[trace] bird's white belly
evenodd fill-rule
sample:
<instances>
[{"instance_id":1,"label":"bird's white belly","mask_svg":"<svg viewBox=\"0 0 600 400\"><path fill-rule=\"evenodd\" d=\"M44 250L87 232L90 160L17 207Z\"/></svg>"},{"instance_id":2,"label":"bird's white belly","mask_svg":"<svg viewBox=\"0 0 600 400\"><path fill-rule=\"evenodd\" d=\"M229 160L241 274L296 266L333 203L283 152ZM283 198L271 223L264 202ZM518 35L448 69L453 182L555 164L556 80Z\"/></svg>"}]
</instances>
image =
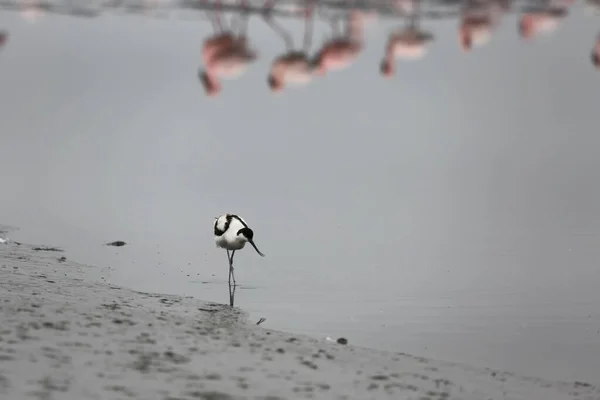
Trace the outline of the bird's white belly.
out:
<instances>
[{"instance_id":1,"label":"bird's white belly","mask_svg":"<svg viewBox=\"0 0 600 400\"><path fill-rule=\"evenodd\" d=\"M245 245L245 241L238 236L232 237L226 233L221 236L215 238L215 242L218 247L230 250L238 250L242 249Z\"/></svg>"}]
</instances>

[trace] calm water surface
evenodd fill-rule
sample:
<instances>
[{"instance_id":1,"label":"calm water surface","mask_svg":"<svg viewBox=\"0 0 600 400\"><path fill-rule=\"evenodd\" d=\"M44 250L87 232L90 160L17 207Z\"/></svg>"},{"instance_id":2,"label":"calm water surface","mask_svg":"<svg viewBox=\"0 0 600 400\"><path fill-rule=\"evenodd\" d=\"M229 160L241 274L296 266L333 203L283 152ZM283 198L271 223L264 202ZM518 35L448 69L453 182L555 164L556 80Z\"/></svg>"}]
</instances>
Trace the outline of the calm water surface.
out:
<instances>
[{"instance_id":1,"label":"calm water surface","mask_svg":"<svg viewBox=\"0 0 600 400\"><path fill-rule=\"evenodd\" d=\"M240 213L254 229L257 245L267 256L261 259L250 248L236 255L237 305L249 311L252 319L266 318L265 326L322 337L346 337L353 344L487 366L545 378L597 381L600 368L600 138L599 134L600 74L589 60L600 26L600 19L586 17L578 1L555 32L526 42L517 36L517 13L507 14L487 45L463 53L457 39L458 16L420 22L436 36L428 55L418 62L398 61L394 78L384 79L379 72L388 33L403 20L383 19L364 28L365 49L353 66L317 79L305 88L270 93L266 82L270 62L285 50L284 42L258 17L250 18L248 33L260 56L238 80L223 81L220 97L207 97L198 79L202 41L212 33L210 21L191 17L160 20L109 13L93 20L48 14L33 24L12 10L0 11L0 28L11 35L0 52L0 222L18 227L11 239L64 247L68 258L101 266L102 279L139 290L181 294L219 302L228 302L226 254L215 247L212 236L213 217L225 212ZM312 53L332 32L322 20L315 24ZM303 22L279 19L301 47ZM130 245L119 248L102 246L112 240L124 240Z\"/></svg>"}]
</instances>

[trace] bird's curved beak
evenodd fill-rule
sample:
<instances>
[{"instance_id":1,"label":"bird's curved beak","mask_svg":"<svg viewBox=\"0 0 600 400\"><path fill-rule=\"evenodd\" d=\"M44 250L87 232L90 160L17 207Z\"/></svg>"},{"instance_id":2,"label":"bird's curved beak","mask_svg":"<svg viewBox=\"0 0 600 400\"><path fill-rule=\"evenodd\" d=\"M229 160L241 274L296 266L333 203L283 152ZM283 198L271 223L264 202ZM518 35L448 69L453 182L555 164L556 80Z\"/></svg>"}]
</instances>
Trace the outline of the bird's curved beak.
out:
<instances>
[{"instance_id":1,"label":"bird's curved beak","mask_svg":"<svg viewBox=\"0 0 600 400\"><path fill-rule=\"evenodd\" d=\"M261 252L260 251L255 244L253 240L249 240L249 242L260 256L265 257L265 255Z\"/></svg>"}]
</instances>

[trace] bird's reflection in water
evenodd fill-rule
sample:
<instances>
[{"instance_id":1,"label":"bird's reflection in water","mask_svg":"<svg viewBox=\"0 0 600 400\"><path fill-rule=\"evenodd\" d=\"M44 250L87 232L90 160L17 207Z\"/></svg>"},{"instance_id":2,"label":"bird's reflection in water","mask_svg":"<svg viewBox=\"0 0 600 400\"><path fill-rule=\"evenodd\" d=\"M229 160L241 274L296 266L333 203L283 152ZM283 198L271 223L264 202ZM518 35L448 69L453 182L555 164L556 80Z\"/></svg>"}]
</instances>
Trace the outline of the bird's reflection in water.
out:
<instances>
[{"instance_id":1,"label":"bird's reflection in water","mask_svg":"<svg viewBox=\"0 0 600 400\"><path fill-rule=\"evenodd\" d=\"M290 34L278 23L274 19L268 10L264 17L265 22L271 27L273 31L283 39L286 48L285 53L276 57L272 63L267 80L270 90L275 93L282 91L286 85L303 86L309 83L312 79L314 70L314 66L310 59L308 54L312 40L313 21L315 2L310 0L305 10L306 14L304 18L305 22L303 46L302 51L294 50L293 40ZM271 8L275 0L270 0Z\"/></svg>"},{"instance_id":2,"label":"bird's reflection in water","mask_svg":"<svg viewBox=\"0 0 600 400\"><path fill-rule=\"evenodd\" d=\"M419 28L419 18L420 14L418 10L421 0L410 1L405 0L399 4L401 12L405 12L410 15L408 26L403 29L397 30L389 34L388 40L385 51L385 54L380 66L381 74L385 77L390 77L394 75L395 71L396 58L400 58L406 60L418 60L424 57L430 44L434 39L434 35Z\"/></svg>"},{"instance_id":3,"label":"bird's reflection in water","mask_svg":"<svg viewBox=\"0 0 600 400\"><path fill-rule=\"evenodd\" d=\"M99 5L95 2L81 2L69 10L71 2L61 3L60 8L39 0L2 0L0 8L19 12L24 19L33 23L47 13L57 13L75 16L98 15L102 9L119 12L123 8L129 13L137 13L151 18L149 10L160 9L162 15L178 9L192 9L200 15L206 14L212 26L212 35L204 40L198 77L207 95L214 98L222 93L222 80L239 78L258 57L257 49L251 48L247 30L249 18L259 16L284 43L285 50L275 57L265 71L267 86L272 93L279 93L287 87L299 87L326 77L331 72L346 69L356 61L367 46L365 23L371 15L400 20L408 17L408 23L389 34L384 45L383 57L377 60L379 73L386 78L394 75L397 60L421 60L431 51L432 43L449 39L434 34L432 24L428 23L428 29L422 29L421 25L432 20L457 19L458 48L468 54L478 47L488 44L507 14L516 15L517 23L510 30L523 41L531 44L535 38L553 33L570 14L569 8L574 4L574 0L428 0L389 0L361 2L359 10L353 0L339 0L331 3L318 0L291 0L287 2L276 0L202 0L195 2L184 0L144 0L144 7L131 7L130 0L112 0ZM302 20L304 24L304 40L301 48L297 48L283 21ZM311 54L312 37L318 24L330 25L333 34ZM595 69L600 70L600 55L598 39L594 37L594 43L585 55ZM586 15L600 15L600 0L585 0ZM7 42L7 33L0 33L0 47ZM345 25L341 33L337 25L341 18ZM84 10L87 5L93 9Z\"/></svg>"},{"instance_id":4,"label":"bird's reflection in water","mask_svg":"<svg viewBox=\"0 0 600 400\"><path fill-rule=\"evenodd\" d=\"M517 14L517 26L513 31L524 40L530 41L537 36L551 32L568 16L568 8L574 0L547 0L541 3L533 0L518 3L513 0L463 0L454 5L454 9L444 14L434 10L437 3L420 0L389 0L386 4L386 11L377 8L377 4L373 3L372 8L358 10L347 0L340 1L335 11L321 12L329 6L314 0L295 1L293 12L288 8L284 9L277 0L265 0L261 8L262 19L284 43L285 51L274 58L269 67L267 78L268 88L274 93L279 93L289 86L304 86L316 79L322 79L331 72L346 69L355 62L366 47L365 22L371 13L393 14L394 18L409 18L406 26L398 28L388 35L379 69L382 76L391 78L395 73L397 60L414 61L423 59L429 52L433 42L439 40L430 29L422 29L422 22L428 19L458 18L458 47L468 54L474 49L488 44L505 16L510 13ZM207 93L214 95L220 91L219 77L218 68L213 65L222 61L206 55L204 59L208 73L203 75ZM304 41L301 49L295 48L292 36L279 19L283 17L304 20ZM332 36L319 46L312 58L309 54L315 25L320 22L331 26ZM224 63L234 70L234 64L240 67L255 59L255 53L244 53L245 46L237 46L238 52L230 52L231 59ZM596 68L600 69L600 54L597 40L591 51L591 61ZM232 36L227 36L224 48L234 49ZM210 53L211 40L217 40L218 35L205 42L205 53ZM339 18L343 19L344 26L341 32L338 25Z\"/></svg>"},{"instance_id":5,"label":"bird's reflection in water","mask_svg":"<svg viewBox=\"0 0 600 400\"><path fill-rule=\"evenodd\" d=\"M231 307L234 307L235 299L235 293L237 285L233 284L230 281L229 286L229 303Z\"/></svg>"},{"instance_id":6,"label":"bird's reflection in water","mask_svg":"<svg viewBox=\"0 0 600 400\"><path fill-rule=\"evenodd\" d=\"M462 10L458 33L459 42L461 49L465 52L469 52L475 48L486 45L490 41L493 31L499 26L503 13L508 5L493 1L485 3L474 3L467 0L464 5Z\"/></svg>"},{"instance_id":7,"label":"bird's reflection in water","mask_svg":"<svg viewBox=\"0 0 600 400\"><path fill-rule=\"evenodd\" d=\"M345 69L355 62L364 47L363 42L364 12L357 10L350 10L345 20L346 24L344 33L340 34L337 28L337 19L330 21L332 25L333 37L322 45L313 62L317 74L324 75L330 72Z\"/></svg>"},{"instance_id":8,"label":"bird's reflection in water","mask_svg":"<svg viewBox=\"0 0 600 400\"><path fill-rule=\"evenodd\" d=\"M249 63L255 60L257 56L255 51L249 47L247 36L248 14L246 0L241 0L240 4L243 11L231 17L236 19L235 23L231 22L231 28L225 27L226 23L222 20L220 10L206 12L213 25L214 35L205 40L202 51L202 59L204 66L204 70L200 69L199 76L208 96L220 95L221 89L220 79L234 79L243 74Z\"/></svg>"},{"instance_id":9,"label":"bird's reflection in water","mask_svg":"<svg viewBox=\"0 0 600 400\"><path fill-rule=\"evenodd\" d=\"M518 27L520 36L525 40L532 39L541 34L549 34L555 31L562 20L566 17L568 13L566 8L557 6L552 6L552 7L545 9L534 10L523 14L520 19Z\"/></svg>"}]
</instances>

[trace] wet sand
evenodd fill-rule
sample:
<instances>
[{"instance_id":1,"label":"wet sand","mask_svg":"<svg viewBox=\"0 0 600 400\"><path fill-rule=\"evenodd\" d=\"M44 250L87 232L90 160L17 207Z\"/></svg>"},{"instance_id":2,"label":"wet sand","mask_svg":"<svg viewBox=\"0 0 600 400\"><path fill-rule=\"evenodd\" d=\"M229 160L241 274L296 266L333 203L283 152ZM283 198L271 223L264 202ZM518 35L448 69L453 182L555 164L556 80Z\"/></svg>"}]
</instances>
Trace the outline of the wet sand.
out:
<instances>
[{"instance_id":1,"label":"wet sand","mask_svg":"<svg viewBox=\"0 0 600 400\"><path fill-rule=\"evenodd\" d=\"M248 321L245 312L227 305L203 302L192 298L139 292L89 280L90 272L97 268L72 262L66 254L45 247L7 242L0 245L0 398L8 400L35 399L120 399L137 398L146 400L223 399L297 399L302 398L345 399L461 399L600 400L600 386L582 382L563 382L518 376L510 373L423 358L406 354L375 351L266 329Z\"/></svg>"}]
</instances>

